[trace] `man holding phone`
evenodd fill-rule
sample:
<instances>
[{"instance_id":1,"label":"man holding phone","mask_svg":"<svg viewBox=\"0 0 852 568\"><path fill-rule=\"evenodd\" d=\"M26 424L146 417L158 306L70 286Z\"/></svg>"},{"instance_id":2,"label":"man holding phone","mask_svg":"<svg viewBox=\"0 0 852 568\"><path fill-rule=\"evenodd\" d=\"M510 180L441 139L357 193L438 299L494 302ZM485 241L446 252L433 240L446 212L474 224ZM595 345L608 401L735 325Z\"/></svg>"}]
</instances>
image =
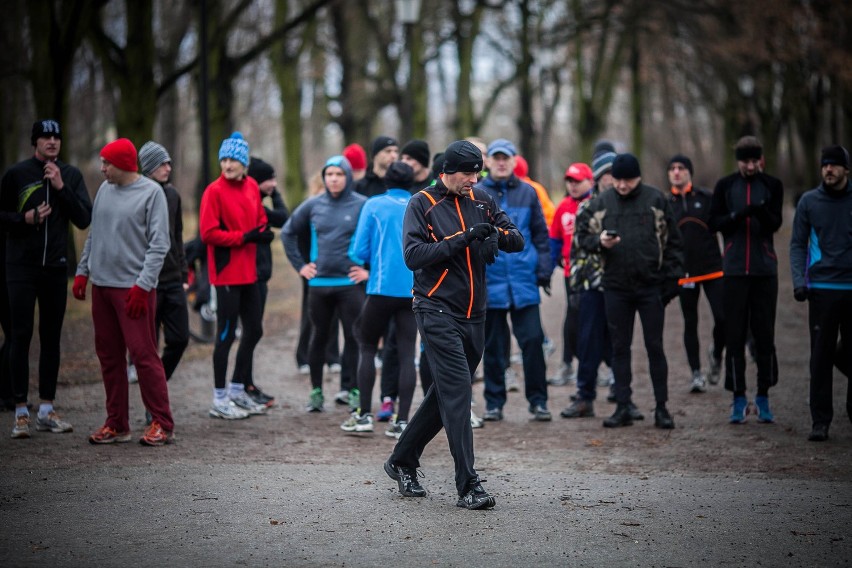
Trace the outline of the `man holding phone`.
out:
<instances>
[{"instance_id":1,"label":"man holding phone","mask_svg":"<svg viewBox=\"0 0 852 568\"><path fill-rule=\"evenodd\" d=\"M633 407L632 398L631 349L635 317L638 312L641 321L656 405L654 413L655 427L673 429L675 423L666 407L668 366L663 348L663 333L665 306L678 295L678 279L683 275L681 237L670 206L665 196L656 188L642 183L639 161L631 154L620 154L613 160L612 171L614 189L594 198L578 217L574 239L577 245L591 252L600 252L603 259L603 284L606 316L612 341L612 358L617 406L615 413L604 421L604 427L630 426L640 415Z\"/></svg>"},{"instance_id":2,"label":"man holding phone","mask_svg":"<svg viewBox=\"0 0 852 568\"><path fill-rule=\"evenodd\" d=\"M8 233L6 266L11 316L10 367L15 407L15 422L12 432L12 438L30 438L30 419L27 402L29 382L29 349L33 332L35 304L39 305L40 356L39 361L39 393L41 401L35 426L37 430L60 433L72 431L72 426L59 418L53 407L60 363L60 340L67 299L67 261L69 221L79 229L87 229L91 220L92 205L82 175L78 169L59 160L62 136L58 121L48 119L35 122L32 128L31 142L35 150L33 156L11 167L4 175L0 184L0 207L4 229Z\"/></svg>"}]
</instances>

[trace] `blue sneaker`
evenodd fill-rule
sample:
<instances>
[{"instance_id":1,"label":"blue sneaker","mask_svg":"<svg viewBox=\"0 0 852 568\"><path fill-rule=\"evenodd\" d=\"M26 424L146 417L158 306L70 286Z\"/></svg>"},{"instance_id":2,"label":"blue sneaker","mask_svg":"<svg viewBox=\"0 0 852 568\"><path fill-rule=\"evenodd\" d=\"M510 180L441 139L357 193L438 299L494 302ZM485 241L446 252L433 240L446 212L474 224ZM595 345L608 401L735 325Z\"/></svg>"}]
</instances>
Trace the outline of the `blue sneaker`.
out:
<instances>
[{"instance_id":1,"label":"blue sneaker","mask_svg":"<svg viewBox=\"0 0 852 568\"><path fill-rule=\"evenodd\" d=\"M730 423L735 424L741 424L746 422L746 418L748 406L748 402L745 396L735 396L732 406L732 410L730 418Z\"/></svg>"},{"instance_id":2,"label":"blue sneaker","mask_svg":"<svg viewBox=\"0 0 852 568\"><path fill-rule=\"evenodd\" d=\"M757 409L758 417L758 422L765 423L774 423L774 416L769 407L768 396L757 396L754 401L754 403Z\"/></svg>"}]
</instances>

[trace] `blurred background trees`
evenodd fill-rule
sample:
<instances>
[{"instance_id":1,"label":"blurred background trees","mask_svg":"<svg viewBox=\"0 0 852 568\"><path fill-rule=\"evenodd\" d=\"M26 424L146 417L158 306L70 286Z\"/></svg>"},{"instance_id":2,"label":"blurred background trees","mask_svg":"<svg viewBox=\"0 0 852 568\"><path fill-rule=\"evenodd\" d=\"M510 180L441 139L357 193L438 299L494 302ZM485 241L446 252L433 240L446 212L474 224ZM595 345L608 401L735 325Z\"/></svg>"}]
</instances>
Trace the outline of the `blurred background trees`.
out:
<instances>
[{"instance_id":1,"label":"blurred background trees","mask_svg":"<svg viewBox=\"0 0 852 568\"><path fill-rule=\"evenodd\" d=\"M152 138L166 145L175 160L174 180L191 212L203 188L217 172L217 146L233 130L242 130L255 154L275 165L291 208L306 196L308 180L330 156L355 141L368 148L376 135L427 139L434 154L458 137L511 138L530 163L531 175L561 195L563 170L573 161L589 161L594 142L603 137L640 156L646 180L662 186L667 159L678 151L692 156L698 182L707 186L734 167L731 145L743 134L756 134L765 144L768 170L784 179L791 194L818 182L817 157L823 144L848 143L852 125L852 3L814 0L395 0L6 0L0 28L0 127L0 164L4 168L30 154L29 129L35 118L56 117L64 126L63 158L83 168L92 191L100 184L98 149L116 136L126 136L139 145Z\"/></svg>"}]
</instances>

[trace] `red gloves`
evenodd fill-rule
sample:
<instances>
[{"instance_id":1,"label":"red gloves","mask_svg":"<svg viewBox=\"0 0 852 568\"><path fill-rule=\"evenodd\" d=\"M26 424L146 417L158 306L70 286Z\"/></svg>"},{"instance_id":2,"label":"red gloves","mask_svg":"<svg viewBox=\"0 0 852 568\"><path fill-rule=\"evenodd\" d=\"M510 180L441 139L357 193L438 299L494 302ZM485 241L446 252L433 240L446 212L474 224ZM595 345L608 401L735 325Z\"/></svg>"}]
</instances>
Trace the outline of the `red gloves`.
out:
<instances>
[{"instance_id":1,"label":"red gloves","mask_svg":"<svg viewBox=\"0 0 852 568\"><path fill-rule=\"evenodd\" d=\"M132 319L138 319L147 312L147 303L150 292L135 285L130 289L126 299L126 315Z\"/></svg>"},{"instance_id":2,"label":"red gloves","mask_svg":"<svg viewBox=\"0 0 852 568\"><path fill-rule=\"evenodd\" d=\"M74 279L72 290L73 296L77 299L82 301L86 299L86 290L88 279L88 277L83 275L77 275Z\"/></svg>"}]
</instances>

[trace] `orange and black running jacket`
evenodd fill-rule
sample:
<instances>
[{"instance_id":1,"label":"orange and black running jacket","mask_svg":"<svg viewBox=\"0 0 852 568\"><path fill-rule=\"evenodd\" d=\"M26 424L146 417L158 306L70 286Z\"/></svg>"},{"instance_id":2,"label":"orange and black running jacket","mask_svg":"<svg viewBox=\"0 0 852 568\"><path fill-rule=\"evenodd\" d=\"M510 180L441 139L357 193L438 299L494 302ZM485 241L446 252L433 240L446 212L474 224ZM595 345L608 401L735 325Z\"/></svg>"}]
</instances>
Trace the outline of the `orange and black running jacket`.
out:
<instances>
[{"instance_id":1,"label":"orange and black running jacket","mask_svg":"<svg viewBox=\"0 0 852 568\"><path fill-rule=\"evenodd\" d=\"M486 306L485 263L479 258L480 240L467 245L464 232L477 223L488 222L498 229L500 254L522 251L525 240L507 215L484 190L474 189L469 196L449 195L440 178L436 184L415 194L409 202L403 221L403 243L405 264L414 272L413 297L413 310L418 311L434 311L445 312L457 318L475 320L484 318Z\"/></svg>"}]
</instances>

